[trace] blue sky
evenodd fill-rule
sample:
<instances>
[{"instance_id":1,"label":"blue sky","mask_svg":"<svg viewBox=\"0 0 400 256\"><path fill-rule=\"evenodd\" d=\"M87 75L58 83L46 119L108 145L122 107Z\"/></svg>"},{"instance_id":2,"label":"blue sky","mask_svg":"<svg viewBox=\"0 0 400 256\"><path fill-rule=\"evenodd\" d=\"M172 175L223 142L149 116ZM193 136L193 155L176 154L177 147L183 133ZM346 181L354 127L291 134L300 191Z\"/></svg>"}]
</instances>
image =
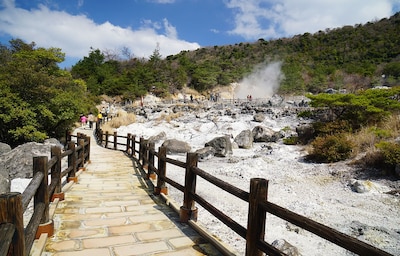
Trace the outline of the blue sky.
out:
<instances>
[{"instance_id":1,"label":"blue sky","mask_svg":"<svg viewBox=\"0 0 400 256\"><path fill-rule=\"evenodd\" d=\"M193 50L201 47L232 44L243 42L253 42L261 38L267 40L291 36L308 32L312 33L329 28L335 28L347 25L363 24L367 22L389 17L400 10L400 0L113 0L0 0L0 42L6 45L11 38L19 38L28 43L35 42L37 46L61 48L66 55L66 61L60 66L69 67L88 54L91 47L122 58L122 49L129 49L130 56L148 58L158 46L163 57L185 50Z\"/></svg>"}]
</instances>

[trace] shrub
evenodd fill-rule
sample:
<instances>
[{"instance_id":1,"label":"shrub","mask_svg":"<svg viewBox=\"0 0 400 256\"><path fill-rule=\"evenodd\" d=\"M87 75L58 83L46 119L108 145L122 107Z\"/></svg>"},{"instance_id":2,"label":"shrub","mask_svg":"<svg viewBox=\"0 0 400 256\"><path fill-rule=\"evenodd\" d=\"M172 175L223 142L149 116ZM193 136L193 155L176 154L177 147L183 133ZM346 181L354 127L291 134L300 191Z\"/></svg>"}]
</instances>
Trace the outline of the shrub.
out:
<instances>
[{"instance_id":1,"label":"shrub","mask_svg":"<svg viewBox=\"0 0 400 256\"><path fill-rule=\"evenodd\" d=\"M313 123L313 127L315 131L318 136L322 136L336 134L340 134L344 132L351 132L351 127L348 121L342 120L334 120L336 121L324 122L317 122Z\"/></svg>"},{"instance_id":2,"label":"shrub","mask_svg":"<svg viewBox=\"0 0 400 256\"><path fill-rule=\"evenodd\" d=\"M394 169L397 164L400 163L400 144L391 142L380 141L376 146L380 151L382 153L383 157L384 164Z\"/></svg>"},{"instance_id":3,"label":"shrub","mask_svg":"<svg viewBox=\"0 0 400 256\"><path fill-rule=\"evenodd\" d=\"M306 111L300 111L302 112L298 113L298 117L301 118L307 118L305 119L310 118L313 116L313 112L309 110L304 110Z\"/></svg>"},{"instance_id":4,"label":"shrub","mask_svg":"<svg viewBox=\"0 0 400 256\"><path fill-rule=\"evenodd\" d=\"M311 154L309 155L309 159L314 160L318 162L330 163L348 159L351 155L353 147L353 143L349 140L343 135L339 134L340 135L329 135L317 137L312 143L313 150Z\"/></svg>"},{"instance_id":5,"label":"shrub","mask_svg":"<svg viewBox=\"0 0 400 256\"><path fill-rule=\"evenodd\" d=\"M297 136L291 136L283 139L283 143L286 145L295 145L299 143L299 137Z\"/></svg>"},{"instance_id":6,"label":"shrub","mask_svg":"<svg viewBox=\"0 0 400 256\"><path fill-rule=\"evenodd\" d=\"M109 131L107 132L112 133L115 131L113 130L122 126L126 126L128 125L136 122L136 115L133 113L128 113L124 111L118 111L117 117L112 118L110 121L101 126L101 128L104 132Z\"/></svg>"},{"instance_id":7,"label":"shrub","mask_svg":"<svg viewBox=\"0 0 400 256\"><path fill-rule=\"evenodd\" d=\"M380 139L390 138L392 136L392 132L389 130L383 129L373 126L369 128L370 131L374 134L375 134L376 137Z\"/></svg>"}]
</instances>

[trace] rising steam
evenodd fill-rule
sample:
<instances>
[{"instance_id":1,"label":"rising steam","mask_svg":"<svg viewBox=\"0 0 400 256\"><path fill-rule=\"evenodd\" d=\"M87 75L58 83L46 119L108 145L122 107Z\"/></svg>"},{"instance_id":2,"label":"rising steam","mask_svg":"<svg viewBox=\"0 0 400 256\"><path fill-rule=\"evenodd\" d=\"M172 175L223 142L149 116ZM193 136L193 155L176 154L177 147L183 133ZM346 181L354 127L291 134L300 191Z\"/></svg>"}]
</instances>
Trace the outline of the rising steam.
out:
<instances>
[{"instance_id":1,"label":"rising steam","mask_svg":"<svg viewBox=\"0 0 400 256\"><path fill-rule=\"evenodd\" d=\"M235 98L245 99L249 94L254 98L269 98L273 96L277 91L284 76L281 70L282 62L273 62L266 65L261 65L256 67L254 71L248 76L238 83L235 88Z\"/></svg>"}]
</instances>

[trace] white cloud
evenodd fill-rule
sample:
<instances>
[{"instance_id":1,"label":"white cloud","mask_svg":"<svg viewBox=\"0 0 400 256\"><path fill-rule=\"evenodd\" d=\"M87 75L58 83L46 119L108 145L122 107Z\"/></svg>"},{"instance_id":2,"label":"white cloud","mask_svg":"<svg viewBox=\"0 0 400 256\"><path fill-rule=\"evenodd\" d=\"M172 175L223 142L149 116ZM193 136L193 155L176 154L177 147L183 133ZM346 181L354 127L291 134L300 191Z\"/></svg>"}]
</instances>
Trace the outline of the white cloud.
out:
<instances>
[{"instance_id":1,"label":"white cloud","mask_svg":"<svg viewBox=\"0 0 400 256\"><path fill-rule=\"evenodd\" d=\"M158 43L160 47L160 52L163 57L178 53L183 50L191 50L199 48L199 44L178 39L176 29L165 18L161 24L149 21L144 21L144 26L138 29L126 28L114 25L109 22L98 24L84 15L72 15L62 11L51 10L45 6L41 5L34 9L28 10L17 8L12 0L3 0L2 3L4 9L0 10L0 33L8 34L15 38L20 38L29 43L33 41L39 46L44 47L57 47L62 49L68 57L80 58L87 55L91 47L102 50L107 49L120 49L127 46L135 57L147 57L151 55Z\"/></svg>"},{"instance_id":2,"label":"white cloud","mask_svg":"<svg viewBox=\"0 0 400 256\"><path fill-rule=\"evenodd\" d=\"M176 28L171 25L168 21L167 19L163 19L163 22L167 37L175 39L177 38L177 33Z\"/></svg>"},{"instance_id":3,"label":"white cloud","mask_svg":"<svg viewBox=\"0 0 400 256\"><path fill-rule=\"evenodd\" d=\"M227 7L235 10L235 28L228 33L238 35L250 40L261 38L274 38L290 36L307 32L312 33L329 28L335 28L349 25L362 24L373 20L391 16L393 13L393 9L398 0L327 0L323 1L319 0L228 0L225 2Z\"/></svg>"}]
</instances>

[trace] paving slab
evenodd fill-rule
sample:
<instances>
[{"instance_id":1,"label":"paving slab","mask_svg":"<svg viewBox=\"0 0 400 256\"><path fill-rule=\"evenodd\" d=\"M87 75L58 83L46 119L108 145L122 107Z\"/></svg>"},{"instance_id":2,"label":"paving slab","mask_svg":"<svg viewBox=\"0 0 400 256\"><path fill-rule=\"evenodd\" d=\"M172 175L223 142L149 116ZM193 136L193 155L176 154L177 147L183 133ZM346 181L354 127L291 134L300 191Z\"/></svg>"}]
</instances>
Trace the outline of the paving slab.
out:
<instances>
[{"instance_id":1,"label":"paving slab","mask_svg":"<svg viewBox=\"0 0 400 256\"><path fill-rule=\"evenodd\" d=\"M160 255L216 255L223 255L187 224L179 223L179 216L159 198L153 195L153 188L148 185L136 161L120 151L103 148L96 144L91 130L78 129L77 131L91 136L90 162L79 176L77 180L65 193L65 199L59 202L53 217L55 232L53 236L48 238L42 256L52 255L61 256L88 256L93 255L97 256Z\"/></svg>"}]
</instances>

